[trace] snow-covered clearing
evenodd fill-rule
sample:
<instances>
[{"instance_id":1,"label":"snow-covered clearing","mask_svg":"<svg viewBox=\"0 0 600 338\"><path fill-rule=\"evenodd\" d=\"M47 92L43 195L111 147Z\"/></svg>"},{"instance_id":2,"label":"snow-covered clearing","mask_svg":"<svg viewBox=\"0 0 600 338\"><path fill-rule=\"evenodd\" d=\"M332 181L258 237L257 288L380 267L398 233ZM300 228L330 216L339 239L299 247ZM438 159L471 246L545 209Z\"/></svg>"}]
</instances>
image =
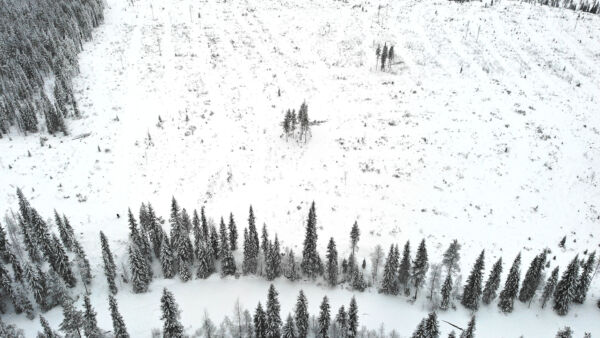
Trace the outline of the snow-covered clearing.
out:
<instances>
[{"instance_id":1,"label":"snow-covered clearing","mask_svg":"<svg viewBox=\"0 0 600 338\"><path fill-rule=\"evenodd\" d=\"M38 138L18 136L0 140L0 209L16 208L16 187L21 187L33 206L50 218L53 207L68 214L96 270L93 301L102 327L110 327L97 231L104 230L119 260L125 259L126 219L115 217L147 200L166 218L171 195L189 210L204 205L213 219L233 212L242 227L252 203L259 224L264 223L298 254L300 250L309 202L316 201L321 251L332 235L347 256L350 225L357 219L362 231L359 257L367 257L374 246L427 240L431 262L436 262L452 238L463 242L462 267L464 276L481 250L486 249L486 274L496 257L505 257L504 277L516 253L523 251L522 274L535 254L549 246L561 267L584 249L598 250L600 141L600 16L510 1L488 8L480 2L460 4L443 0L389 1L378 11L378 3L290 0L275 1L235 0L225 2L180 0L166 2L141 0L130 6L127 1L109 0L105 21L80 57L81 73L75 82L83 119L69 122L72 136L92 132L87 138L51 137L42 149ZM168 284L182 307L185 327L197 328L205 307L216 322L231 311L237 296L250 309L266 297L267 282L248 279L222 281L215 276L206 282L154 281L148 294L134 295L127 291L118 293L119 305L133 336L148 336L152 328L159 327L159 291ZM600 335L598 312L594 304L600 294L600 286L596 278L584 306L574 306L568 317L559 317L550 310L518 308L512 315L500 315L495 305L478 311L479 337L548 337L568 323L580 337L585 330ZM376 329L381 322L407 336L428 310L403 298L378 295L373 291L357 295L362 323ZM310 142L301 145L283 139L280 123L285 109L298 108L306 99L311 119L325 122L313 127ZM278 281L284 315L289 311L300 287L307 291L313 315L322 295L333 297L332 309L349 302L350 292ZM398 59L391 72L375 71L375 44L393 44ZM469 314L460 308L440 315L441 319L467 324ZM11 319L32 335L39 327L20 317ZM56 328L61 316L56 308L47 317ZM567 234L566 250L560 250L556 244Z\"/></svg>"}]
</instances>

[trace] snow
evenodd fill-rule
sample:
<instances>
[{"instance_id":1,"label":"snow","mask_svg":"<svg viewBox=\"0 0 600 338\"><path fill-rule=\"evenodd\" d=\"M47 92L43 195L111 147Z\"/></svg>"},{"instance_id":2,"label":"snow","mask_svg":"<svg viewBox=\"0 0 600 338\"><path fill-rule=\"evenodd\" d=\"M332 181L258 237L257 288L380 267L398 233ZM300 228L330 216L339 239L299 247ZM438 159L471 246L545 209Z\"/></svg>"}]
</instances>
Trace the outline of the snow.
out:
<instances>
[{"instance_id":1,"label":"snow","mask_svg":"<svg viewBox=\"0 0 600 338\"><path fill-rule=\"evenodd\" d=\"M50 137L43 148L38 137L17 135L0 140L0 210L16 209L16 187L21 187L33 206L48 218L54 208L67 214L87 251L95 273L92 299L102 328L111 328L97 232L104 230L119 261L125 260L126 224L126 207L137 210L141 202L150 200L160 216L167 217L171 195L189 210L203 205L214 220L233 212L239 226L245 226L250 203L259 221L299 255L309 203L316 201L321 253L330 237L334 236L343 256L349 253L349 230L356 219L361 229L359 258L367 258L374 246L411 241L413 252L421 238L426 238L431 262L439 262L444 249L455 237L463 244L461 265L464 277L482 249L486 249L486 276L497 257L505 258L502 286L510 263L520 250L523 254L522 275L535 254L547 246L552 249L553 264L564 268L576 253L598 248L600 148L598 141L600 76L600 17L594 15L505 0L491 7L479 2L461 4L445 1L393 1L381 3L324 1L171 1L109 1L105 21L80 56L81 73L75 81L76 95L84 118L68 123L72 137ZM237 297L250 309L266 298L267 282L253 279L225 280L215 277L207 281L180 282L155 280L149 294L118 293L119 307L133 336L148 336L152 328L160 327L158 310L161 287L168 285L180 303L186 328L197 328L205 307L217 323L230 312ZM567 323L580 335L585 331L600 334L595 305L600 289L596 278L584 306L573 306L568 317L559 317L550 310L526 309L518 304L513 315L500 315L495 305L477 311L479 336L550 336ZM373 291L357 295L362 323L376 329L380 322L408 336L428 311L421 304L407 305L405 298L379 295ZM349 302L350 292L277 280L284 315L290 310L300 286L307 292L313 315L324 293L332 299L332 309ZM287 108L297 109L306 100L310 118L326 122L312 127L312 138L305 145L283 138L280 123ZM376 43L393 43L398 62L389 73L374 70ZM470 314L461 309L440 314L440 318L466 325ZM31 335L38 331L38 322L27 324L25 317L10 317ZM56 328L61 316L59 308L48 313L49 324ZM567 238L566 251L556 245L565 234ZM91 136L73 139L84 132Z\"/></svg>"}]
</instances>

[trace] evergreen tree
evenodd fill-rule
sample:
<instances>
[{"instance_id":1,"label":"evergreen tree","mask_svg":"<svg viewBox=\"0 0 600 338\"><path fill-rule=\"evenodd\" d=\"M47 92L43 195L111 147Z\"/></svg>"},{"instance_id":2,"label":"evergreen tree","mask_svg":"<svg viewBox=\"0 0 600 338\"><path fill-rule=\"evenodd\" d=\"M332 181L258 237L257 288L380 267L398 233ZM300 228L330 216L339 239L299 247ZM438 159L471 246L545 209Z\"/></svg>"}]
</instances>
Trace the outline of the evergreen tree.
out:
<instances>
[{"instance_id":1,"label":"evergreen tree","mask_svg":"<svg viewBox=\"0 0 600 338\"><path fill-rule=\"evenodd\" d=\"M52 330L47 321L41 314L39 317L41 326L42 326L43 331L42 333L38 333L38 338L60 338L59 334ZM11 336L7 334L6 337L11 337ZM0 333L2 333L1 331L0 329Z\"/></svg>"},{"instance_id":2,"label":"evergreen tree","mask_svg":"<svg viewBox=\"0 0 600 338\"><path fill-rule=\"evenodd\" d=\"M573 299L574 298L577 286L577 281L579 270L579 265L578 256L576 256L567 267L556 287L554 293L554 309L559 315L563 316L568 313L570 304Z\"/></svg>"},{"instance_id":3,"label":"evergreen tree","mask_svg":"<svg viewBox=\"0 0 600 338\"><path fill-rule=\"evenodd\" d=\"M77 239L73 238L72 242L72 246L76 255L76 259L77 263L79 269L82 282L86 285L90 285L92 280L91 267L88 259L83 248Z\"/></svg>"},{"instance_id":4,"label":"evergreen tree","mask_svg":"<svg viewBox=\"0 0 600 338\"><path fill-rule=\"evenodd\" d=\"M59 327L61 331L64 331L67 337L81 337L80 330L83 325L83 316L81 311L76 310L71 300L67 300L62 304L63 310L63 320Z\"/></svg>"},{"instance_id":5,"label":"evergreen tree","mask_svg":"<svg viewBox=\"0 0 600 338\"><path fill-rule=\"evenodd\" d=\"M356 249L360 236L360 231L358 225L356 220L352 227L350 234L351 244L352 249L352 253L354 253Z\"/></svg>"},{"instance_id":6,"label":"evergreen tree","mask_svg":"<svg viewBox=\"0 0 600 338\"><path fill-rule=\"evenodd\" d=\"M407 290L410 278L411 265L410 250L410 244L408 240L404 246L402 260L400 261L400 265L398 271L398 281L401 286L406 290Z\"/></svg>"},{"instance_id":7,"label":"evergreen tree","mask_svg":"<svg viewBox=\"0 0 600 338\"><path fill-rule=\"evenodd\" d=\"M353 296L350 302L348 313L348 332L347 337L350 338L356 338L358 335L358 309L356 301L354 297Z\"/></svg>"},{"instance_id":8,"label":"evergreen tree","mask_svg":"<svg viewBox=\"0 0 600 338\"><path fill-rule=\"evenodd\" d=\"M567 327L564 328L558 331L556 335L556 338L572 338L573 334L573 332L571 328L567 326Z\"/></svg>"},{"instance_id":9,"label":"evergreen tree","mask_svg":"<svg viewBox=\"0 0 600 338\"><path fill-rule=\"evenodd\" d=\"M181 223L183 232L185 232L188 236L192 228L192 224L191 219L185 208L182 208L181 213Z\"/></svg>"},{"instance_id":10,"label":"evergreen tree","mask_svg":"<svg viewBox=\"0 0 600 338\"><path fill-rule=\"evenodd\" d=\"M109 295L109 305L113 326L113 334L115 338L130 338L128 333L123 319L121 315L118 310L118 306L115 298L111 295Z\"/></svg>"},{"instance_id":11,"label":"evergreen tree","mask_svg":"<svg viewBox=\"0 0 600 338\"><path fill-rule=\"evenodd\" d=\"M425 328L427 321L426 317L425 319L424 317L419 324L411 337L414 338L427 338L426 328Z\"/></svg>"},{"instance_id":12,"label":"evergreen tree","mask_svg":"<svg viewBox=\"0 0 600 338\"><path fill-rule=\"evenodd\" d=\"M221 251L223 256L222 258L221 265L221 272L222 276L226 276L235 275L236 271L236 266L234 258L231 251L230 252L229 246L226 242L222 247Z\"/></svg>"},{"instance_id":13,"label":"evergreen tree","mask_svg":"<svg viewBox=\"0 0 600 338\"><path fill-rule=\"evenodd\" d=\"M541 281L543 277L543 271L546 261L546 251L544 250L541 254L537 255L532 261L527 271L524 279L522 285L519 295L519 300L524 303L529 302L533 299Z\"/></svg>"},{"instance_id":14,"label":"evergreen tree","mask_svg":"<svg viewBox=\"0 0 600 338\"><path fill-rule=\"evenodd\" d=\"M328 338L330 334L328 334L330 322L330 308L327 296L324 296L322 302L320 306L320 312L318 320L318 337L323 338Z\"/></svg>"},{"instance_id":15,"label":"evergreen tree","mask_svg":"<svg viewBox=\"0 0 600 338\"><path fill-rule=\"evenodd\" d=\"M60 238L67 251L72 251L72 244L70 235L64 224L62 219L59 215L55 208L54 212L55 222L58 228L59 232Z\"/></svg>"},{"instance_id":16,"label":"evergreen tree","mask_svg":"<svg viewBox=\"0 0 600 338\"><path fill-rule=\"evenodd\" d=\"M74 276L71 268L71 264L68 257L65 252L58 238L53 234L52 238L54 250L50 249L53 253L50 260L50 265L57 271L68 287L73 288L76 284L76 280Z\"/></svg>"},{"instance_id":17,"label":"evergreen tree","mask_svg":"<svg viewBox=\"0 0 600 338\"><path fill-rule=\"evenodd\" d=\"M115 295L118 291L115 283L116 273L116 266L106 238L103 232L100 230L100 237L102 250L102 254L104 265L104 270L107 280L110 292Z\"/></svg>"},{"instance_id":18,"label":"evergreen tree","mask_svg":"<svg viewBox=\"0 0 600 338\"><path fill-rule=\"evenodd\" d=\"M333 237L331 237L329 243L327 247L327 252L326 257L327 261L326 270L326 280L330 286L334 286L337 284L338 274L338 259L336 247Z\"/></svg>"},{"instance_id":19,"label":"evergreen tree","mask_svg":"<svg viewBox=\"0 0 600 338\"><path fill-rule=\"evenodd\" d=\"M270 242L266 226L267 225L263 223L261 241L262 239L261 245L261 249L263 253L264 261L266 263L268 259L269 247Z\"/></svg>"},{"instance_id":20,"label":"evergreen tree","mask_svg":"<svg viewBox=\"0 0 600 338\"><path fill-rule=\"evenodd\" d=\"M448 338L456 338L456 335L454 331L451 331L449 335L448 334Z\"/></svg>"},{"instance_id":21,"label":"evergreen tree","mask_svg":"<svg viewBox=\"0 0 600 338\"><path fill-rule=\"evenodd\" d=\"M82 322L84 332L86 337L94 338L98 337L102 337L102 333L97 324L96 313L91 304L89 297L86 294L84 297L84 310Z\"/></svg>"},{"instance_id":22,"label":"evergreen tree","mask_svg":"<svg viewBox=\"0 0 600 338\"><path fill-rule=\"evenodd\" d=\"M227 227L224 222L224 220L221 216L220 222L219 233L220 244L219 242L219 252L224 256L229 249L229 244L228 231Z\"/></svg>"},{"instance_id":23,"label":"evergreen tree","mask_svg":"<svg viewBox=\"0 0 600 338\"><path fill-rule=\"evenodd\" d=\"M467 329L463 331L460 337L461 338L474 338L475 336L475 316L472 316L472 317L468 325Z\"/></svg>"},{"instance_id":24,"label":"evergreen tree","mask_svg":"<svg viewBox=\"0 0 600 338\"><path fill-rule=\"evenodd\" d=\"M201 214L200 218L201 224L202 233L204 241L208 241L209 235L209 229L207 220L205 214L205 209L203 205L201 208Z\"/></svg>"},{"instance_id":25,"label":"evergreen tree","mask_svg":"<svg viewBox=\"0 0 600 338\"><path fill-rule=\"evenodd\" d=\"M502 259L501 256L493 266L485 285L482 295L482 299L483 303L487 305L491 303L495 299L497 295L497 291L500 285L500 281L501 275L503 269L502 264Z\"/></svg>"},{"instance_id":26,"label":"evergreen tree","mask_svg":"<svg viewBox=\"0 0 600 338\"><path fill-rule=\"evenodd\" d=\"M459 260L460 262L460 252L461 246L456 239L453 240L448 248L443 255L443 259L442 262L444 266L446 266L448 274L452 275L452 274L460 271Z\"/></svg>"},{"instance_id":27,"label":"evergreen tree","mask_svg":"<svg viewBox=\"0 0 600 338\"><path fill-rule=\"evenodd\" d=\"M442 286L441 293L442 299L440 305L440 309L445 310L446 310L450 307L451 303L452 280L452 276L449 274L447 274L446 278Z\"/></svg>"},{"instance_id":28,"label":"evergreen tree","mask_svg":"<svg viewBox=\"0 0 600 338\"><path fill-rule=\"evenodd\" d=\"M131 276L133 291L136 293L142 293L146 292L151 281L147 273L148 268L146 259L135 244L131 243L129 246L129 264L131 271Z\"/></svg>"},{"instance_id":29,"label":"evergreen tree","mask_svg":"<svg viewBox=\"0 0 600 338\"><path fill-rule=\"evenodd\" d=\"M206 245L202 244L200 248L198 259L199 265L198 263L197 274L196 272L197 277L201 279L205 279L209 277L215 270L214 266L214 262L211 257L209 251L210 251Z\"/></svg>"},{"instance_id":30,"label":"evergreen tree","mask_svg":"<svg viewBox=\"0 0 600 338\"><path fill-rule=\"evenodd\" d=\"M215 226L211 225L210 227L209 240L211 252L213 259L219 259L221 254L219 251L219 245L220 247L219 241L219 237Z\"/></svg>"},{"instance_id":31,"label":"evergreen tree","mask_svg":"<svg viewBox=\"0 0 600 338\"><path fill-rule=\"evenodd\" d=\"M419 288L423 285L424 281L428 268L428 257L424 238L419 246L417 252L416 257L413 263L413 268L411 277L413 284L415 288L415 292L414 299L416 299Z\"/></svg>"},{"instance_id":32,"label":"evergreen tree","mask_svg":"<svg viewBox=\"0 0 600 338\"><path fill-rule=\"evenodd\" d=\"M150 203L148 203L147 212L147 218L149 230L149 235L152 246L153 251L156 258L160 259L161 248L163 231L158 219L154 212L154 211Z\"/></svg>"},{"instance_id":33,"label":"evergreen tree","mask_svg":"<svg viewBox=\"0 0 600 338\"><path fill-rule=\"evenodd\" d=\"M176 268L175 262L175 258L171 246L169 239L165 232L162 235L162 241L160 247L161 248L160 257L161 266L164 278L169 279L173 278L176 273L175 266Z\"/></svg>"},{"instance_id":34,"label":"evergreen tree","mask_svg":"<svg viewBox=\"0 0 600 338\"><path fill-rule=\"evenodd\" d=\"M544 308L546 304L552 297L558 280L559 269L558 265L552 272L545 285L543 291L541 298L541 307Z\"/></svg>"},{"instance_id":35,"label":"evergreen tree","mask_svg":"<svg viewBox=\"0 0 600 338\"><path fill-rule=\"evenodd\" d=\"M266 270L267 280L272 280L281 276L281 257L279 240L276 234L274 243L271 245L269 245L269 253L268 253Z\"/></svg>"},{"instance_id":36,"label":"evergreen tree","mask_svg":"<svg viewBox=\"0 0 600 338\"><path fill-rule=\"evenodd\" d=\"M282 328L282 333L281 337L284 338L295 338L297 337L294 325L294 322L292 317L289 313L285 323Z\"/></svg>"},{"instance_id":37,"label":"evergreen tree","mask_svg":"<svg viewBox=\"0 0 600 338\"><path fill-rule=\"evenodd\" d=\"M321 273L321 262L317 250L317 241L318 237L317 232L317 221L314 201L313 201L310 208L307 221L305 239L304 238L303 252L301 266L302 272L310 278L314 278Z\"/></svg>"},{"instance_id":38,"label":"evergreen tree","mask_svg":"<svg viewBox=\"0 0 600 338\"><path fill-rule=\"evenodd\" d=\"M384 273L381 287L380 291L381 293L394 295L398 294L398 278L397 274L398 264L398 257L395 251L393 243L390 248L386 262L384 268Z\"/></svg>"},{"instance_id":39,"label":"evergreen tree","mask_svg":"<svg viewBox=\"0 0 600 338\"><path fill-rule=\"evenodd\" d=\"M595 257L595 252L592 252L588 257L587 261L583 266L582 272L580 276L575 289L575 293L573 301L579 304L583 304L586 298L587 293L591 283L592 277L592 273L594 269Z\"/></svg>"},{"instance_id":40,"label":"evergreen tree","mask_svg":"<svg viewBox=\"0 0 600 338\"><path fill-rule=\"evenodd\" d=\"M249 212L248 224L249 222L248 231L248 237L244 242L244 249L243 274L256 274L258 265L258 256L259 246L258 235L256 230L254 213L251 205L250 207Z\"/></svg>"},{"instance_id":41,"label":"evergreen tree","mask_svg":"<svg viewBox=\"0 0 600 338\"><path fill-rule=\"evenodd\" d=\"M300 278L298 270L298 268L293 250L290 250L287 256L288 260L287 261L287 265L285 271L285 276L291 281L295 281L299 279Z\"/></svg>"},{"instance_id":42,"label":"evergreen tree","mask_svg":"<svg viewBox=\"0 0 600 338\"><path fill-rule=\"evenodd\" d=\"M192 226L192 231L194 240L193 244L194 248L194 254L195 258L198 258L199 254L200 246L203 244L204 240L202 230L200 226L200 218L196 210L195 209L193 213Z\"/></svg>"},{"instance_id":43,"label":"evergreen tree","mask_svg":"<svg viewBox=\"0 0 600 338\"><path fill-rule=\"evenodd\" d=\"M265 334L266 338L280 338L280 330L282 323L280 315L280 304L278 298L278 294L273 285L271 284L268 292L268 296L266 312L266 329Z\"/></svg>"},{"instance_id":44,"label":"evergreen tree","mask_svg":"<svg viewBox=\"0 0 600 338\"><path fill-rule=\"evenodd\" d=\"M267 329L267 320L265 312L263 311L261 303L259 302L255 312L254 319L254 329L255 337L258 338L265 338L267 337L266 333Z\"/></svg>"},{"instance_id":45,"label":"evergreen tree","mask_svg":"<svg viewBox=\"0 0 600 338\"><path fill-rule=\"evenodd\" d=\"M0 261L2 261L5 263L7 263L9 259L9 244L7 239L5 231L0 222Z\"/></svg>"},{"instance_id":46,"label":"evergreen tree","mask_svg":"<svg viewBox=\"0 0 600 338\"><path fill-rule=\"evenodd\" d=\"M237 229L234 218L232 213L230 213L228 228L229 228L229 232L230 250L232 251L236 251L237 249L237 244L238 234Z\"/></svg>"},{"instance_id":47,"label":"evergreen tree","mask_svg":"<svg viewBox=\"0 0 600 338\"><path fill-rule=\"evenodd\" d=\"M464 287L464 290L461 302L461 304L472 311L477 311L482 292L482 285L484 266L484 259L485 251L483 250L476 261Z\"/></svg>"},{"instance_id":48,"label":"evergreen tree","mask_svg":"<svg viewBox=\"0 0 600 338\"><path fill-rule=\"evenodd\" d=\"M429 313L429 314L424 327L426 335L426 337L431 338L439 338L440 334L439 328L439 324L437 318L437 314L434 312Z\"/></svg>"},{"instance_id":49,"label":"evergreen tree","mask_svg":"<svg viewBox=\"0 0 600 338\"><path fill-rule=\"evenodd\" d=\"M38 265L35 270L31 265L26 263L24 269L24 276L28 283L32 294L34 299L41 309L48 309L46 302L47 292L48 292L45 278L43 272L42 274Z\"/></svg>"},{"instance_id":50,"label":"evergreen tree","mask_svg":"<svg viewBox=\"0 0 600 338\"><path fill-rule=\"evenodd\" d=\"M297 300L295 308L295 312L294 317L296 323L298 338L306 338L308 333L309 326L309 322L308 305L307 300L302 290L300 290Z\"/></svg>"},{"instance_id":51,"label":"evergreen tree","mask_svg":"<svg viewBox=\"0 0 600 338\"><path fill-rule=\"evenodd\" d=\"M161 298L161 309L162 313L161 320L163 320L163 337L168 338L178 338L183 337L184 333L184 329L182 325L179 320L180 316L180 312L177 304L172 293L165 288L163 288L163 294Z\"/></svg>"},{"instance_id":52,"label":"evergreen tree","mask_svg":"<svg viewBox=\"0 0 600 338\"><path fill-rule=\"evenodd\" d=\"M345 337L347 336L348 328L348 316L343 305L339 308L339 309L335 319L335 322L338 328L340 333L339 334L340 337Z\"/></svg>"},{"instance_id":53,"label":"evergreen tree","mask_svg":"<svg viewBox=\"0 0 600 338\"><path fill-rule=\"evenodd\" d=\"M353 275L351 283L352 290L356 290L361 292L365 290L367 286L363 273L357 269L355 269Z\"/></svg>"},{"instance_id":54,"label":"evergreen tree","mask_svg":"<svg viewBox=\"0 0 600 338\"><path fill-rule=\"evenodd\" d=\"M498 305L501 311L505 313L509 313L512 312L514 304L514 300L516 297L518 292L520 275L520 270L521 254L519 253L515 259L512 265L505 283L504 288L501 292L499 296L499 300Z\"/></svg>"}]
</instances>

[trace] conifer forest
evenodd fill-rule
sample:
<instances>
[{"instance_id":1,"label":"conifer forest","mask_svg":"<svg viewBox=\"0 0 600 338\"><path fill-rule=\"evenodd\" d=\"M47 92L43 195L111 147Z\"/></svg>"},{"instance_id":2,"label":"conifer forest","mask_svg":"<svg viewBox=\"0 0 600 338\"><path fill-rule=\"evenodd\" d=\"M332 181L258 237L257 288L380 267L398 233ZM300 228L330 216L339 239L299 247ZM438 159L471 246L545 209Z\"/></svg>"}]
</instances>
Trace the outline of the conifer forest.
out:
<instances>
[{"instance_id":1,"label":"conifer forest","mask_svg":"<svg viewBox=\"0 0 600 338\"><path fill-rule=\"evenodd\" d=\"M371 2L363 0L172 0L0 0L0 337L79 338L178 337L237 338L409 338L600 337L600 172L600 3L596 0L412 0Z\"/></svg>"}]
</instances>

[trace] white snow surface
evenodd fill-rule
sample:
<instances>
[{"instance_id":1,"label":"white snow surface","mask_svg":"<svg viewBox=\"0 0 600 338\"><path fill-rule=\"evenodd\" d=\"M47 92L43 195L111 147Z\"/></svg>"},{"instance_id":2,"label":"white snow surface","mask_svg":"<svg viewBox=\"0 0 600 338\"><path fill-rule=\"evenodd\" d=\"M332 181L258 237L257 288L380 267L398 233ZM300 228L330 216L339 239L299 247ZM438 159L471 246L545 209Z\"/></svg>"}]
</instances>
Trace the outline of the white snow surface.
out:
<instances>
[{"instance_id":1,"label":"white snow surface","mask_svg":"<svg viewBox=\"0 0 600 338\"><path fill-rule=\"evenodd\" d=\"M456 3L443 0L363 2L289 0L171 1L140 1L107 0L106 20L80 55L80 74L75 80L76 95L84 118L69 122L70 137L51 137L42 148L38 136L16 135L0 140L0 210L17 209L16 187L21 187L33 206L49 219L54 208L68 215L89 256L95 275L91 296L101 327L112 330L97 231L104 230L119 261L124 261L128 229L125 216L128 206L137 212L141 202L150 201L159 214L167 219L172 195L189 211L203 206L213 220L233 212L241 231L252 203L260 226L264 224L299 255L301 251L305 220L311 200L316 202L321 253L330 237L335 237L341 255L349 255L349 228L356 219L362 232L358 257L367 259L374 246L411 241L413 249L425 237L431 262L439 262L448 243L456 237L461 243L463 282L480 250L486 249L486 274L500 255L504 261L503 281L517 252L523 252L522 277L535 254L549 246L553 265L564 267L577 253L598 249L600 217L599 169L600 165L600 16L505 0L491 7L486 2ZM216 275L205 281L155 280L148 294L135 295L123 284L117 298L131 336L149 336L151 328L160 328L159 299L163 285L173 291L182 311L182 321L190 333L198 329L205 308L215 323L231 313L236 297L250 310L266 298L268 283L259 278L222 279ZM559 317L548 307L516 305L515 313L503 316L493 304L477 311L477 337L551 337L563 325L573 326L576 336L600 334L599 312L595 304L600 295L600 283L595 278L585 304L572 306L569 316ZM375 330L381 324L408 337L428 311L424 298L410 305L405 297L382 296L373 289L356 294L362 323ZM332 299L332 311L349 302L352 291L278 279L275 284L281 294L282 318L290 311L300 288L306 290L313 315L325 293ZM305 145L283 138L281 124L284 110L298 107L306 100L310 119L324 122L312 127L312 136ZM390 73L374 70L376 43L393 44L397 57ZM460 305L456 311L440 312L438 317L465 326L471 314ZM30 322L23 316L8 316L5 320L21 326L30 337L40 329L38 320ZM63 318L60 308L45 314L55 329ZM559 249L557 243L567 234L567 249ZM447 334L452 327L441 322L442 333Z\"/></svg>"}]
</instances>

